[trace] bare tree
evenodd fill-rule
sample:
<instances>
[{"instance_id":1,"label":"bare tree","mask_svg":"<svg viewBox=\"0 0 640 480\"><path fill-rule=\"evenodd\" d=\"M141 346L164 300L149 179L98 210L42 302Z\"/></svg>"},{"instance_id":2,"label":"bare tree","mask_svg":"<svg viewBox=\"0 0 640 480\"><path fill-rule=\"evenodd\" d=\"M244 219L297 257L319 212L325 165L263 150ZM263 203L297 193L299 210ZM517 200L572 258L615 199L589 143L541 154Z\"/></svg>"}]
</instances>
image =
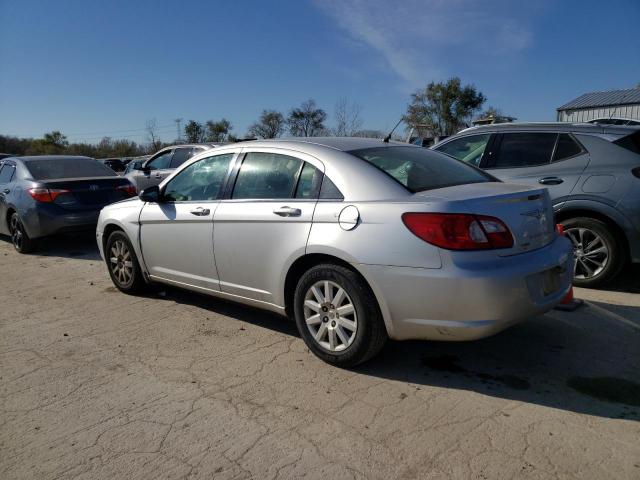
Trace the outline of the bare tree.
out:
<instances>
[{"instance_id":1,"label":"bare tree","mask_svg":"<svg viewBox=\"0 0 640 480\"><path fill-rule=\"evenodd\" d=\"M285 120L283 116L280 112L273 110L263 110L259 120L250 126L248 130L248 135L261 138L277 138L284 132L285 126Z\"/></svg>"},{"instance_id":2,"label":"bare tree","mask_svg":"<svg viewBox=\"0 0 640 480\"><path fill-rule=\"evenodd\" d=\"M154 152L159 150L162 146L162 142L159 137L157 123L156 118L148 120L146 124L147 140L148 138L150 150Z\"/></svg>"},{"instance_id":3,"label":"bare tree","mask_svg":"<svg viewBox=\"0 0 640 480\"><path fill-rule=\"evenodd\" d=\"M355 103L350 104L346 97L341 97L336 103L334 116L336 124L332 131L334 136L343 137L350 137L355 136L357 132L361 129L363 122L361 115L362 108L359 104Z\"/></svg>"}]
</instances>

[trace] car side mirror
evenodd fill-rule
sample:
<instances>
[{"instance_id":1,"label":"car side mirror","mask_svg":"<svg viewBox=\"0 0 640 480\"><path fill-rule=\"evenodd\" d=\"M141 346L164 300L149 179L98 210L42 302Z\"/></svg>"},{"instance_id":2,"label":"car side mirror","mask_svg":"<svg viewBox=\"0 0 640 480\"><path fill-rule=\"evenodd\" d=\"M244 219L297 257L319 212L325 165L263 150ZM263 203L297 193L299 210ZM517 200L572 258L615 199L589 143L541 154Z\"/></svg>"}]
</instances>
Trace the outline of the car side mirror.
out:
<instances>
[{"instance_id":1,"label":"car side mirror","mask_svg":"<svg viewBox=\"0 0 640 480\"><path fill-rule=\"evenodd\" d=\"M142 201L146 202L155 203L159 203L161 198L160 190L159 186L155 185L144 189L140 192L139 197Z\"/></svg>"}]
</instances>

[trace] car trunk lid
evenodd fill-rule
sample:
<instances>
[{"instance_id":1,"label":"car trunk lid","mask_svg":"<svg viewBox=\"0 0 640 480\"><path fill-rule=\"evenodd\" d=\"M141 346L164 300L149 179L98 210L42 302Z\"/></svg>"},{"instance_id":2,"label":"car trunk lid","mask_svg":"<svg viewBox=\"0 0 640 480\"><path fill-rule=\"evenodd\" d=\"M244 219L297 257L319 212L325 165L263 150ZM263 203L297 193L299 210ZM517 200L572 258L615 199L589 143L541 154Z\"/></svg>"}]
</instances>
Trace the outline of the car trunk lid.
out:
<instances>
[{"instance_id":1,"label":"car trunk lid","mask_svg":"<svg viewBox=\"0 0 640 480\"><path fill-rule=\"evenodd\" d=\"M66 191L56 196L53 203L63 208L70 210L91 210L100 209L106 205L125 199L132 197L124 188L131 184L127 179L120 177L84 177L82 178L71 178L50 180L39 182L43 188Z\"/></svg>"},{"instance_id":2,"label":"car trunk lid","mask_svg":"<svg viewBox=\"0 0 640 480\"><path fill-rule=\"evenodd\" d=\"M415 197L432 197L441 201L446 201L448 212L466 213L496 217L506 224L514 237L514 244L512 248L498 250L498 255L505 256L514 255L541 248L550 243L556 235L555 230L554 214L548 191L544 188L532 188L528 186L495 182L487 182L462 185L417 193Z\"/></svg>"}]
</instances>

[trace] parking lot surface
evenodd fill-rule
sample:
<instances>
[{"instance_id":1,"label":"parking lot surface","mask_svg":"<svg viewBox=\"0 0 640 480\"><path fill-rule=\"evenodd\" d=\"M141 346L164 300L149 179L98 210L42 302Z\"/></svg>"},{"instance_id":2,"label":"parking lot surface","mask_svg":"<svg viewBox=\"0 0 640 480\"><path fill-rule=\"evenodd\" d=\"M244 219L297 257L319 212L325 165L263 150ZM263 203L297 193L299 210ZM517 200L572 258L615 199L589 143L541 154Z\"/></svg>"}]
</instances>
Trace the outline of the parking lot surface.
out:
<instances>
[{"instance_id":1,"label":"parking lot surface","mask_svg":"<svg viewBox=\"0 0 640 480\"><path fill-rule=\"evenodd\" d=\"M162 289L143 297L126 296L114 289L91 239L55 239L37 255L17 255L5 237L0 239L0 479L117 479L372 478L440 479L547 478L640 478L640 271L632 269L608 291L575 290L587 303L574 313L556 311L514 327L494 337L470 343L390 342L377 358L354 370L341 370L322 363L306 349L292 322L265 312L174 289Z\"/></svg>"}]
</instances>

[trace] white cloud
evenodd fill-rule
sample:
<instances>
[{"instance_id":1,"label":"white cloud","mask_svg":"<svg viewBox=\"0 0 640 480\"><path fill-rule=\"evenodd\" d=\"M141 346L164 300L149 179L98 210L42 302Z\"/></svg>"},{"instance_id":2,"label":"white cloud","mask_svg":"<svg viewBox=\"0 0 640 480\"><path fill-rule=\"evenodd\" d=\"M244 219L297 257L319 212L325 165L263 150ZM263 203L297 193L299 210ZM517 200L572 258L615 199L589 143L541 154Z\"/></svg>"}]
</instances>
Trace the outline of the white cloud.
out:
<instances>
[{"instance_id":1,"label":"white cloud","mask_svg":"<svg viewBox=\"0 0 640 480\"><path fill-rule=\"evenodd\" d=\"M460 52L489 60L521 51L531 43L531 34L518 16L505 13L513 9L514 3L464 0L406 0L399 5L387 0L314 0L317 7L335 21L338 26L352 39L374 50L383 57L388 66L411 88L423 85L426 81L453 74L449 67L454 61L448 57L448 52ZM526 13L521 11L517 14L522 18L526 18Z\"/></svg>"}]
</instances>

